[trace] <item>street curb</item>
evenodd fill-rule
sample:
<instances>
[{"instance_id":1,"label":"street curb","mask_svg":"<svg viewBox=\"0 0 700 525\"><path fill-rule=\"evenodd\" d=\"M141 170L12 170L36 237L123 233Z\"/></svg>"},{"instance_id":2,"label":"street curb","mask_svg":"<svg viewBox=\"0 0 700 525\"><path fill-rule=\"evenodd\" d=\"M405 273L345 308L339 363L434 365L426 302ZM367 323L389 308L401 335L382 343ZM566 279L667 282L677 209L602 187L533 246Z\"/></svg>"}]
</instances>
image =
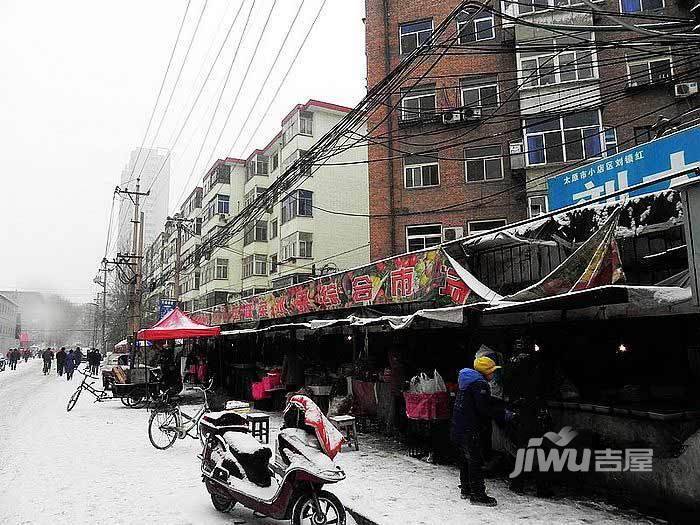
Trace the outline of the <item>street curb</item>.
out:
<instances>
[{"instance_id":1,"label":"street curb","mask_svg":"<svg viewBox=\"0 0 700 525\"><path fill-rule=\"evenodd\" d=\"M358 525L379 525L379 524L357 512L357 511L346 506L346 511L354 518Z\"/></svg>"}]
</instances>

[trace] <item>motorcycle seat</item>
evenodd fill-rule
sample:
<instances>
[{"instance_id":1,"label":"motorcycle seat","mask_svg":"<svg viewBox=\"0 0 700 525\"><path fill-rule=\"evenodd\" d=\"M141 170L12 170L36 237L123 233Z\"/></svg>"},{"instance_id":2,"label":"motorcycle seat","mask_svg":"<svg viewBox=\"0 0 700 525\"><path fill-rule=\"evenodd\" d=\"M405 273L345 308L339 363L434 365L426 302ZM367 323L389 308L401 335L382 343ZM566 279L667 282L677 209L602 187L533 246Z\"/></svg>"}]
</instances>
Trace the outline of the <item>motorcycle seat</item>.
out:
<instances>
[{"instance_id":1,"label":"motorcycle seat","mask_svg":"<svg viewBox=\"0 0 700 525\"><path fill-rule=\"evenodd\" d=\"M261 443L251 435L247 433L235 432L230 432L223 433L223 438L227 445L231 454L243 471L242 474L239 468L230 468L234 465L227 465L228 470L236 477L242 477L243 472L248 480L261 487L269 487L271 482L272 474L269 468L269 461L272 457L272 453L271 449Z\"/></svg>"}]
</instances>

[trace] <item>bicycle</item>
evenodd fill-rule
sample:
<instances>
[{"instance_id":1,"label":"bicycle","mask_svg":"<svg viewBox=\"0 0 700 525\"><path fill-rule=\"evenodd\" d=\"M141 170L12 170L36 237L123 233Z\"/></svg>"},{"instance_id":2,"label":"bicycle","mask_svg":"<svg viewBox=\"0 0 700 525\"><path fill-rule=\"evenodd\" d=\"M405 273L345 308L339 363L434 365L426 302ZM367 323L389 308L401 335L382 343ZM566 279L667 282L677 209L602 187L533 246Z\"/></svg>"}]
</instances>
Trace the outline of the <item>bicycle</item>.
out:
<instances>
[{"instance_id":1,"label":"bicycle","mask_svg":"<svg viewBox=\"0 0 700 525\"><path fill-rule=\"evenodd\" d=\"M172 447L177 439L184 439L187 435L194 439L199 439L204 446L204 440L199 431L199 423L203 415L211 411L209 406L207 394L212 388L213 382L211 379L206 387L193 387L204 394L204 403L193 416L184 412L177 403L170 399L167 393L163 394L159 403L153 408L149 421L148 433L150 442L156 449L163 450Z\"/></svg>"},{"instance_id":2,"label":"bicycle","mask_svg":"<svg viewBox=\"0 0 700 525\"><path fill-rule=\"evenodd\" d=\"M83 390L87 391L95 397L95 402L100 402L110 397L105 390L99 390L92 386L92 382L88 383L88 379L97 380L98 378L82 370L78 369L76 370L83 375L83 379L76 390L71 396L67 405L67 411L70 412L76 404Z\"/></svg>"}]
</instances>

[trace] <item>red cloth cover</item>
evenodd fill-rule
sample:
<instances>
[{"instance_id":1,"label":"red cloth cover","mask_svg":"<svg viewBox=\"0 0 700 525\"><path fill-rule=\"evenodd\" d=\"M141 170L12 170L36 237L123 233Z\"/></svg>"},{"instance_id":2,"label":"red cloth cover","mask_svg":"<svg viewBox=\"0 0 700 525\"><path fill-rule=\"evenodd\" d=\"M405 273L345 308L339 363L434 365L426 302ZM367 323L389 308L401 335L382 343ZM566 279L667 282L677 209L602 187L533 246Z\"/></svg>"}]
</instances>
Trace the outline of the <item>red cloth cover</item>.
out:
<instances>
[{"instance_id":1,"label":"red cloth cover","mask_svg":"<svg viewBox=\"0 0 700 525\"><path fill-rule=\"evenodd\" d=\"M281 373L277 372L269 372L262 380L266 390L271 390L282 386L281 377Z\"/></svg>"},{"instance_id":2,"label":"red cloth cover","mask_svg":"<svg viewBox=\"0 0 700 525\"><path fill-rule=\"evenodd\" d=\"M184 339L200 337L212 337L220 334L221 330L219 326L213 327L197 323L191 319L178 308L175 308L151 328L140 330L137 335L137 340L145 340L152 341L163 340Z\"/></svg>"},{"instance_id":3,"label":"red cloth cover","mask_svg":"<svg viewBox=\"0 0 700 525\"><path fill-rule=\"evenodd\" d=\"M353 404L352 413L357 416L376 416L378 403L375 388L375 383L363 381L353 379L352 384Z\"/></svg>"},{"instance_id":4,"label":"red cloth cover","mask_svg":"<svg viewBox=\"0 0 700 525\"><path fill-rule=\"evenodd\" d=\"M340 450L345 440L342 434L326 417L317 405L309 398L303 395L296 395L289 399L289 404L293 404L304 411L305 415L305 424L314 428L317 437L325 453L332 459L335 457Z\"/></svg>"},{"instance_id":5,"label":"red cloth cover","mask_svg":"<svg viewBox=\"0 0 700 525\"><path fill-rule=\"evenodd\" d=\"M255 382L251 384L251 393L254 400L259 400L266 399L270 397L270 395L265 389L264 383L262 382Z\"/></svg>"},{"instance_id":6,"label":"red cloth cover","mask_svg":"<svg viewBox=\"0 0 700 525\"><path fill-rule=\"evenodd\" d=\"M441 420L450 418L449 395L447 392L424 393L418 393L404 392L404 396L406 404L406 414L409 419L420 420Z\"/></svg>"}]
</instances>

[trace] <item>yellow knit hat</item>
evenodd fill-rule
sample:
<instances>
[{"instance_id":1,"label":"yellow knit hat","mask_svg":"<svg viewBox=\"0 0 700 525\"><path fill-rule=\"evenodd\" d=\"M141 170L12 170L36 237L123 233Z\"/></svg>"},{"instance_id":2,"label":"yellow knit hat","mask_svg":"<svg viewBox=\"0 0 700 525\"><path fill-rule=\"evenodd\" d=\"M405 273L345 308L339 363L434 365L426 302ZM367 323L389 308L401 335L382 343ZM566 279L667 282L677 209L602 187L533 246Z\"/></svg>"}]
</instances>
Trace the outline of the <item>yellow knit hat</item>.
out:
<instances>
[{"instance_id":1,"label":"yellow knit hat","mask_svg":"<svg viewBox=\"0 0 700 525\"><path fill-rule=\"evenodd\" d=\"M493 373L497 369L501 368L501 366L496 365L492 359L488 357L483 356L475 359L473 365L475 370L485 375Z\"/></svg>"}]
</instances>

